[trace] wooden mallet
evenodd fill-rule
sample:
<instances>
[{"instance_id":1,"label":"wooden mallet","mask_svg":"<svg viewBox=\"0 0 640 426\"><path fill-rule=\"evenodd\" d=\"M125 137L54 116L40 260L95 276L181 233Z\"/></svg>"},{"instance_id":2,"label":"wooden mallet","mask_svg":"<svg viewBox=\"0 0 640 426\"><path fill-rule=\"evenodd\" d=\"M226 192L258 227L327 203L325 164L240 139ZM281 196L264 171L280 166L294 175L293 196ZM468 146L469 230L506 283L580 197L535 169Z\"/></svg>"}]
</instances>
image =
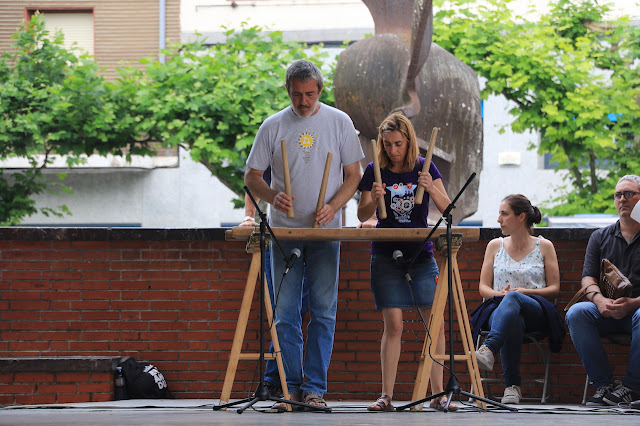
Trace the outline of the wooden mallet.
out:
<instances>
[{"instance_id":1,"label":"wooden mallet","mask_svg":"<svg viewBox=\"0 0 640 426\"><path fill-rule=\"evenodd\" d=\"M288 162L288 157L286 147L286 142L283 138L281 141L281 146L283 166L284 176L285 194L291 197L292 195L292 191L291 186L289 169ZM287 217L291 219L295 217L294 216L293 204L287 212Z\"/></svg>"},{"instance_id":2,"label":"wooden mallet","mask_svg":"<svg viewBox=\"0 0 640 426\"><path fill-rule=\"evenodd\" d=\"M375 182L382 185L381 175L378 155L377 142L374 138L371 142L373 152L373 156L374 174ZM384 197L380 197L378 200L378 215L379 219L387 219L386 205L385 207Z\"/></svg>"},{"instance_id":3,"label":"wooden mallet","mask_svg":"<svg viewBox=\"0 0 640 426\"><path fill-rule=\"evenodd\" d=\"M327 153L327 157L319 194L316 210L316 216L319 211L325 204L325 198L328 181L331 166L332 156L332 152ZM319 222L315 219L313 224L313 228L319 228Z\"/></svg>"},{"instance_id":4,"label":"wooden mallet","mask_svg":"<svg viewBox=\"0 0 640 426\"><path fill-rule=\"evenodd\" d=\"M432 157L439 128L434 127L432 131L430 142L423 166L422 172L423 174L428 173L430 166ZM415 204L422 204L424 192L424 188L422 186L418 186L416 193L415 200Z\"/></svg>"}]
</instances>

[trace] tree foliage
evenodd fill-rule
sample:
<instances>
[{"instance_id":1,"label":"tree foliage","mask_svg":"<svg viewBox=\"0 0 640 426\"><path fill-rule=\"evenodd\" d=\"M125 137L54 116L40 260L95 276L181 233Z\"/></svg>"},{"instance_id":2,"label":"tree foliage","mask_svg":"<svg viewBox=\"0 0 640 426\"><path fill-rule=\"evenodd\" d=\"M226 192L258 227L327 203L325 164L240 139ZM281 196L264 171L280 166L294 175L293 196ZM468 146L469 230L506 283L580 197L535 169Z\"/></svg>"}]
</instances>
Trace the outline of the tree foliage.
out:
<instances>
[{"instance_id":1,"label":"tree foliage","mask_svg":"<svg viewBox=\"0 0 640 426\"><path fill-rule=\"evenodd\" d=\"M322 65L327 56L316 46L308 51L301 43L284 41L281 32L262 33L261 27L244 27L240 31L226 30L226 42L210 46L197 41L165 51L167 62L144 60L146 70L125 69L120 72L122 89L131 101L131 115L136 123L137 133L171 147L180 146L190 150L191 157L205 165L214 175L237 195L243 196L243 181L246 159L253 143L256 132L264 119L291 103L284 87L286 67L294 60L305 58ZM330 78L324 86L330 86ZM332 100L325 95L324 101ZM244 200L236 200L237 205Z\"/></svg>"},{"instance_id":2,"label":"tree foliage","mask_svg":"<svg viewBox=\"0 0 640 426\"><path fill-rule=\"evenodd\" d=\"M56 155L65 155L69 166L83 162L87 154L143 154L149 152L145 144L132 144L131 121L126 119L127 113L124 104L117 102L113 85L100 76L96 63L85 56L78 56L63 47L63 37L61 33L51 34L45 29L42 17L36 14L32 20L13 36L15 40L11 50L0 57L0 158L9 159L18 157L27 159L31 168L14 170L0 169L0 224L16 224L22 218L40 211L45 214L60 215L68 210L65 206L37 208L32 197L44 191L66 189L62 184L49 184L42 172Z\"/></svg>"},{"instance_id":3,"label":"tree foliage","mask_svg":"<svg viewBox=\"0 0 640 426\"><path fill-rule=\"evenodd\" d=\"M243 177L246 159L259 126L265 118L286 106L290 102L283 84L287 65L296 59L307 58L322 66L327 58L318 45L310 49L298 42L285 42L280 32L263 33L261 28L244 26L240 31L226 30L226 42L207 47L200 41L165 49L166 63L143 58L144 69L125 67L118 70L119 77L115 82L105 81L92 58L64 49L62 33L48 34L41 17L37 15L15 34L12 50L0 57L0 159L27 158L31 168L9 170L0 168L0 224L13 224L37 212L59 215L70 212L65 206L36 208L33 196L46 191L70 190L59 182L54 184L42 174L55 156L65 156L69 166L81 163L89 154L152 155L151 142L158 142L167 147L179 146L189 149L193 159L200 162L239 196L243 195ZM333 104L330 67L322 101Z\"/></svg>"},{"instance_id":4,"label":"tree foliage","mask_svg":"<svg viewBox=\"0 0 640 426\"><path fill-rule=\"evenodd\" d=\"M537 22L528 22L509 9L511 0L489 0L480 5L468 0L453 1L455 7L437 12L434 22L434 41L468 64L487 81L482 95L502 95L516 105L509 112L515 117L511 127L516 132L537 131L542 139L536 149L541 153L551 153L557 165L556 170L568 169L568 191L548 213L565 214L613 211L611 195L618 178L625 174L637 174L640 169L640 159L637 155L640 141L636 135L640 134L640 75L638 71L640 48L640 29L630 24L628 17L609 22L604 18L611 7L592 0L555 0L550 3L550 11Z\"/></svg>"}]
</instances>

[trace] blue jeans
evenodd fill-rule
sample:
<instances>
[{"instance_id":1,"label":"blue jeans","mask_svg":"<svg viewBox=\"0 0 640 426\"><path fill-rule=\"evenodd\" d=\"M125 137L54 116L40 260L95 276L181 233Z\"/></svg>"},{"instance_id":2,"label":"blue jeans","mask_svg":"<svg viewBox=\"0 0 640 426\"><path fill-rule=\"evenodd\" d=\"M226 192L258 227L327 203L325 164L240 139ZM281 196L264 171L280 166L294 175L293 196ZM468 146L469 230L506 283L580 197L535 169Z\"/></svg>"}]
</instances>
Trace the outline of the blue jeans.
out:
<instances>
[{"instance_id":1,"label":"blue jeans","mask_svg":"<svg viewBox=\"0 0 640 426\"><path fill-rule=\"evenodd\" d=\"M340 249L340 241L286 241L280 243L285 253L290 253L293 248L300 249L302 256L293 265L284 280L280 281L286 265L281 256L271 256L274 290L277 300L275 311L275 323L282 354L288 389L291 394L314 394L322 397L327 390L327 373L332 353L335 329ZM307 330L307 342L303 368L303 341L301 311L302 307L303 277L309 294L309 306L310 318ZM271 250L277 249L272 241Z\"/></svg>"},{"instance_id":2,"label":"blue jeans","mask_svg":"<svg viewBox=\"0 0 640 426\"><path fill-rule=\"evenodd\" d=\"M521 386L520 365L522 348L525 332L543 331L547 326L545 314L540 304L534 299L524 294L513 291L507 293L499 305L492 313L489 319L490 333L484 342L494 354L500 352L504 379L506 387L513 385Z\"/></svg>"},{"instance_id":3,"label":"blue jeans","mask_svg":"<svg viewBox=\"0 0 640 426\"><path fill-rule=\"evenodd\" d=\"M601 317L597 306L591 302L581 302L572 306L566 314L566 321L568 325L571 337L588 375L596 389L613 383L613 375L601 337L611 333L630 333L632 337L627 375L623 379L623 384L640 393L640 309L619 320Z\"/></svg>"},{"instance_id":4,"label":"blue jeans","mask_svg":"<svg viewBox=\"0 0 640 426\"><path fill-rule=\"evenodd\" d=\"M273 358L266 362L266 367L264 377L264 381L276 387L280 387L280 377L276 362ZM272 308L274 307L275 301L271 272L270 250L265 250L265 272ZM308 309L308 291L306 287L306 280L303 279L302 307L300 313L302 319L303 319ZM269 352L273 354L274 350L273 343L270 343Z\"/></svg>"}]
</instances>

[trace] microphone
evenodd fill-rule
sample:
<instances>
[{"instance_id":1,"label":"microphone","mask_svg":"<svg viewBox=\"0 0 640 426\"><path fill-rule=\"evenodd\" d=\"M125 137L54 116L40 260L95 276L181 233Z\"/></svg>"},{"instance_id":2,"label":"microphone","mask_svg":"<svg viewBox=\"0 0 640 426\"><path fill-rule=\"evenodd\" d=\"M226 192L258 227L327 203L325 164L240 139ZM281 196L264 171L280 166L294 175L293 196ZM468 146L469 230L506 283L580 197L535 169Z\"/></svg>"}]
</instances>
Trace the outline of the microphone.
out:
<instances>
[{"instance_id":1,"label":"microphone","mask_svg":"<svg viewBox=\"0 0 640 426\"><path fill-rule=\"evenodd\" d=\"M404 267L405 269L405 277L410 284L412 283L412 279L408 269L408 266L405 261L403 255L402 251L398 250L395 250L392 255L393 258L396 263L400 266Z\"/></svg>"},{"instance_id":2,"label":"microphone","mask_svg":"<svg viewBox=\"0 0 640 426\"><path fill-rule=\"evenodd\" d=\"M296 259L301 256L301 252L298 248L294 248L291 252L291 254L288 260L287 259L286 267L284 273L284 275L286 275L295 262Z\"/></svg>"},{"instance_id":3,"label":"microphone","mask_svg":"<svg viewBox=\"0 0 640 426\"><path fill-rule=\"evenodd\" d=\"M398 250L395 250L392 255L393 258L396 263L403 265L404 263L404 259L402 251Z\"/></svg>"}]
</instances>

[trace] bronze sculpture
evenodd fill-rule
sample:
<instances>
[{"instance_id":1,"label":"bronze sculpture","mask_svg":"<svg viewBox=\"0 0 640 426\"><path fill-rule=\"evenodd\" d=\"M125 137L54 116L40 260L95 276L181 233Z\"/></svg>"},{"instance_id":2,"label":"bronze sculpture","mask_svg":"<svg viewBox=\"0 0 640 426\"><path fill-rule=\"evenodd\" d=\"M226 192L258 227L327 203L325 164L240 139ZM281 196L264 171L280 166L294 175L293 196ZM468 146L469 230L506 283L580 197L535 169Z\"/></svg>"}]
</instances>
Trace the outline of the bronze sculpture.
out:
<instances>
[{"instance_id":1,"label":"bronze sculpture","mask_svg":"<svg viewBox=\"0 0 640 426\"><path fill-rule=\"evenodd\" d=\"M366 163L372 161L370 140L376 137L378 124L391 112L401 110L410 118L416 130L423 155L428 145L427 141L434 127L440 127L433 161L441 172L449 194L452 198L473 172L479 173L482 167L482 147L483 143L479 85L477 76L468 66L432 42L433 27L432 2L428 0L362 0L369 9L375 24L375 35L356 42L341 53L338 59L334 78L336 106L350 115L360 133L360 141L366 156ZM454 224L477 211L479 178L476 178L468 188L453 211Z\"/></svg>"}]
</instances>

